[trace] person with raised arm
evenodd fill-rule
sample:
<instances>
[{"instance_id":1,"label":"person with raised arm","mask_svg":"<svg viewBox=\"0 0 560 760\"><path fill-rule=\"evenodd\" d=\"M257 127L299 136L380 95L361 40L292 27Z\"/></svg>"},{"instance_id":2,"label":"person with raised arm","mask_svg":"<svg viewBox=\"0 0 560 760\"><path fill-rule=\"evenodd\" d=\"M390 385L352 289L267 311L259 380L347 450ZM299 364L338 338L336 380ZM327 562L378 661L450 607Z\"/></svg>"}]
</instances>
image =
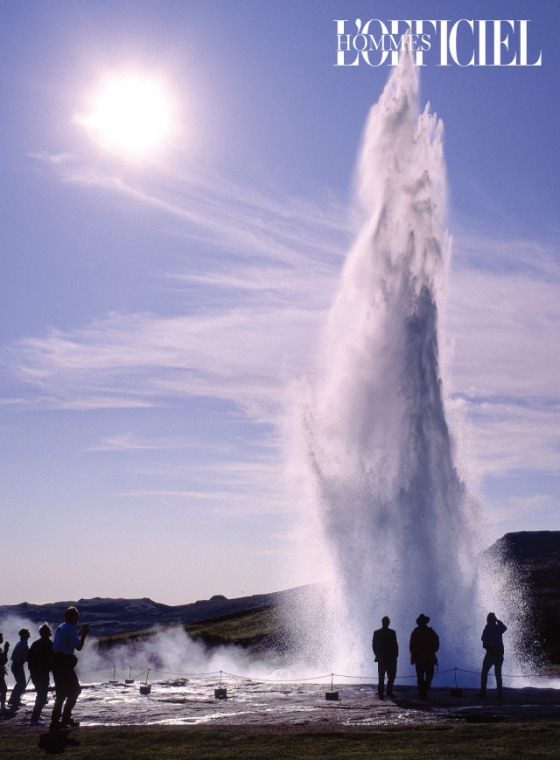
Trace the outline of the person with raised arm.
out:
<instances>
[{"instance_id":1,"label":"person with raised arm","mask_svg":"<svg viewBox=\"0 0 560 760\"><path fill-rule=\"evenodd\" d=\"M89 625L85 624L78 629L79 613L74 606L67 608L64 614L65 622L59 626L55 633L53 645L53 656L52 669L55 686L55 701L51 719L50 730L55 731L61 728L75 727L80 726L78 722L72 719L71 714L81 691L80 685L75 670L77 658L74 654L74 650L81 651L90 630Z\"/></svg>"},{"instance_id":2,"label":"person with raised arm","mask_svg":"<svg viewBox=\"0 0 560 760\"><path fill-rule=\"evenodd\" d=\"M504 648L502 636L507 630L505 624L498 620L494 612L490 612L487 616L487 624L484 629L481 638L483 647L486 651L481 672L481 688L478 697L486 697L487 679L489 671L493 666L496 680L497 692L497 698L503 698L502 674L501 671L504 658Z\"/></svg>"}]
</instances>

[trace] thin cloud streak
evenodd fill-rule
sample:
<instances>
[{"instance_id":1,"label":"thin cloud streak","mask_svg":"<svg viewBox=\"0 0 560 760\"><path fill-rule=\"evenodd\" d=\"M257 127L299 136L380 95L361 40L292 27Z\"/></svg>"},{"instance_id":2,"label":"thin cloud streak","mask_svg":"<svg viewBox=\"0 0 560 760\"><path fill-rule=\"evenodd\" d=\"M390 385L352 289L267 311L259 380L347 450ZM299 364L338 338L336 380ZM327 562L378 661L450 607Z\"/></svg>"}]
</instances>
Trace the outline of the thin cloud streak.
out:
<instances>
[{"instance_id":1,"label":"thin cloud streak","mask_svg":"<svg viewBox=\"0 0 560 760\"><path fill-rule=\"evenodd\" d=\"M456 346L452 361L453 373L452 392L464 392L470 397L506 396L558 398L560 391L560 355L558 351L558 339L560 324L560 282L545 282L517 274L499 274L470 270L457 273L451 282L447 320L448 336L455 338Z\"/></svg>"},{"instance_id":2,"label":"thin cloud streak","mask_svg":"<svg viewBox=\"0 0 560 760\"><path fill-rule=\"evenodd\" d=\"M45 154L33 154L34 157L54 167L63 182L89 187L94 187L125 196L186 223L182 230L185 235L206 245L217 245L220 249L245 258L256 256L263 263L269 260L299 268L309 256L318 261L340 262L350 240L351 226L345 205L330 198L326 207L300 198L290 198L273 189L256 192L191 165L184 173L172 175L166 167L165 171L148 173L144 183L152 189L148 191L140 182L95 167L73 164L66 160L58 161Z\"/></svg>"},{"instance_id":3,"label":"thin cloud streak","mask_svg":"<svg viewBox=\"0 0 560 760\"><path fill-rule=\"evenodd\" d=\"M53 330L46 338L25 339L4 351L4 362L13 368L20 382L39 388L41 399L49 399L47 406L92 408L113 407L117 400L129 406L159 404L172 397L207 396L232 401L257 420L268 420L275 416L286 383L292 376L302 374L307 368L307 357L312 348L310 340L318 328L320 314L298 309L285 309L280 313L254 309L200 317L190 316L159 318L153 315L113 315L108 319L68 334Z\"/></svg>"},{"instance_id":4,"label":"thin cloud streak","mask_svg":"<svg viewBox=\"0 0 560 760\"><path fill-rule=\"evenodd\" d=\"M530 515L533 521L538 515L546 515L547 512L555 513L557 508L555 501L549 494L536 494L529 497L510 497L506 499L504 503L499 506L493 505L488 506L485 512L485 523L489 526L494 526L506 521L510 522L513 518L518 521L522 518Z\"/></svg>"},{"instance_id":5,"label":"thin cloud streak","mask_svg":"<svg viewBox=\"0 0 560 760\"><path fill-rule=\"evenodd\" d=\"M544 409L537 405L491 402L471 403L470 410L473 429L474 448L480 469L484 475L502 476L514 473L542 472L551 473L560 471L560 400Z\"/></svg>"},{"instance_id":6,"label":"thin cloud streak","mask_svg":"<svg viewBox=\"0 0 560 760\"><path fill-rule=\"evenodd\" d=\"M67 157L36 156L56 170L63 181L117 193L182 222L173 234L201 240L237 257L236 263L197 260L188 271L162 271L162 278L177 287L205 288L211 293L227 293L231 300L228 306L187 316L162 317L152 314L112 314L74 332L51 331L46 337L24 339L5 348L3 358L22 384L37 388L38 394L25 399L29 406L72 409L163 406L172 398L201 396L230 401L257 423L277 423L283 411L287 385L291 379L314 373L317 350L326 313L336 291L339 270L350 233L350 214L337 202L318 204L249 189L200 170L150 175L149 191L121 177L73 162ZM445 388L451 398L466 400L476 433L473 453L483 473L503 474L524 467L547 471L558 467L557 407L560 400L560 357L557 346L560 317L560 260L554 247L544 243L493 236L485 232L478 236L459 224L444 316L447 353ZM534 455L517 454L512 439L532 443Z\"/></svg>"},{"instance_id":7,"label":"thin cloud streak","mask_svg":"<svg viewBox=\"0 0 560 760\"><path fill-rule=\"evenodd\" d=\"M142 438L130 432L112 436L106 437L95 446L88 447L87 451L92 452L113 452L136 451L146 450L147 451L170 450L183 448L187 445L185 439L148 439Z\"/></svg>"},{"instance_id":8,"label":"thin cloud streak","mask_svg":"<svg viewBox=\"0 0 560 760\"><path fill-rule=\"evenodd\" d=\"M558 336L560 332L560 260L553 245L524 240L496 239L485 236L478 239L463 234L456 242L445 317L449 375L446 379L446 387L452 398L466 402L472 430L472 451L481 475L497 477L524 472L557 472L560 466L560 355L558 351Z\"/></svg>"}]
</instances>

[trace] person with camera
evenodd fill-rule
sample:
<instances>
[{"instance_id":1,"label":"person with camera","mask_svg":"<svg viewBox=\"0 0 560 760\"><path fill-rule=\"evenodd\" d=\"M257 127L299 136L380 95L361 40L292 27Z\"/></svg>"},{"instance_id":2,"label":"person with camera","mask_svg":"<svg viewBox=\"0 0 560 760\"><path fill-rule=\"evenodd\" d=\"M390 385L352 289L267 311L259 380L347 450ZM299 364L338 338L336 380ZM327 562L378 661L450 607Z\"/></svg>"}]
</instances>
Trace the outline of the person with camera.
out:
<instances>
[{"instance_id":1,"label":"person with camera","mask_svg":"<svg viewBox=\"0 0 560 760\"><path fill-rule=\"evenodd\" d=\"M64 613L65 622L56 629L53 645L53 652L52 669L55 686L55 701L51 719L50 730L79 726L78 722L72 719L71 714L81 691L80 685L75 670L77 658L74 654L74 650L81 651L90 630L89 625L85 624L78 629L79 613L75 607L69 607Z\"/></svg>"},{"instance_id":2,"label":"person with camera","mask_svg":"<svg viewBox=\"0 0 560 760\"><path fill-rule=\"evenodd\" d=\"M483 647L486 651L483 663L481 675L481 688L476 697L486 697L487 681L489 671L493 666L496 681L497 691L497 698L503 698L502 672L501 671L504 659L504 648L502 636L507 630L505 624L498 619L494 612L490 612L487 616L487 623L481 637Z\"/></svg>"}]
</instances>

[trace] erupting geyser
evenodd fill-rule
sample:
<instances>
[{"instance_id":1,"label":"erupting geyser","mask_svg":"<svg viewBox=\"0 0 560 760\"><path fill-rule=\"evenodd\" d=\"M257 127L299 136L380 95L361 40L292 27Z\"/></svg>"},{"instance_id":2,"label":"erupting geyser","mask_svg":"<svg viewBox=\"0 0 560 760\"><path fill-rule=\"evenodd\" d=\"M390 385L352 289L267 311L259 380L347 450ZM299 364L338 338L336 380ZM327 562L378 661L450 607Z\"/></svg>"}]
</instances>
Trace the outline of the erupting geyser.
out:
<instances>
[{"instance_id":1,"label":"erupting geyser","mask_svg":"<svg viewBox=\"0 0 560 760\"><path fill-rule=\"evenodd\" d=\"M441 120L418 106L418 72L409 53L404 51L367 123L358 169L358 198L364 214L361 229L345 263L340 290L330 312L325 339L323 368L305 424L316 502L335 581L326 638L333 644L324 651L325 659L341 673L372 673L371 634L383 614L389 615L401 641L400 671L406 670L408 637L420 612L429 615L441 638L440 667L480 666L480 633L484 621L479 604L477 514L456 469L452 442L445 417L438 352L438 304L442 296L449 245L444 228L446 189Z\"/></svg>"}]
</instances>

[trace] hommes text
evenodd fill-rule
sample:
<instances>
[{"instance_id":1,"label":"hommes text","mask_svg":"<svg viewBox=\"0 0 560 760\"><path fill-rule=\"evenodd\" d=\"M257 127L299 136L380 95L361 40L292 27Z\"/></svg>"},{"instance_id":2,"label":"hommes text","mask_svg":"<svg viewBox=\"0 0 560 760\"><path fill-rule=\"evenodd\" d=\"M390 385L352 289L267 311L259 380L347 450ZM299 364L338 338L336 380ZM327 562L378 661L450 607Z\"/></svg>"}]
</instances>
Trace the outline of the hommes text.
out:
<instances>
[{"instance_id":1,"label":"hommes text","mask_svg":"<svg viewBox=\"0 0 560 760\"><path fill-rule=\"evenodd\" d=\"M335 66L357 66L362 62L373 67L384 65L398 66L400 50L409 49L414 55L414 65L426 67L428 59L436 59L439 66L523 66L542 66L542 51L529 51L529 20L486 20L460 19L456 21L446 20L389 20L385 22L379 19L355 20L356 32L349 32L348 19L335 20L337 33L337 56Z\"/></svg>"}]
</instances>

